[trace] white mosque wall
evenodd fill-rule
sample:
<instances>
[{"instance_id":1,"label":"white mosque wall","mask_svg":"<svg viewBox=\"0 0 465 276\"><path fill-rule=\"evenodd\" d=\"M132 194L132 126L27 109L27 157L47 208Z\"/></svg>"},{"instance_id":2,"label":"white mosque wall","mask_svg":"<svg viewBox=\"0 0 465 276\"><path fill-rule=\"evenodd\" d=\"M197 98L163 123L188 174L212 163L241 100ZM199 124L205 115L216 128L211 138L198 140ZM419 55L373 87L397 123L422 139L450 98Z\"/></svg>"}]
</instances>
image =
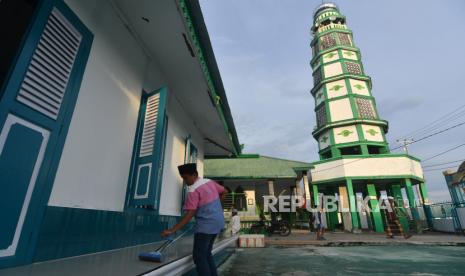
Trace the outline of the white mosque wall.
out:
<instances>
[{"instance_id":1,"label":"white mosque wall","mask_svg":"<svg viewBox=\"0 0 465 276\"><path fill-rule=\"evenodd\" d=\"M346 59L357 60L358 60L358 56L356 52L347 50L342 50L342 57Z\"/></svg>"},{"instance_id":2,"label":"white mosque wall","mask_svg":"<svg viewBox=\"0 0 465 276\"><path fill-rule=\"evenodd\" d=\"M319 164L315 164L315 168L311 170L312 178L313 182L323 181L337 178L362 176L364 177L387 176L385 177L394 176L392 177L410 175L423 178L423 172L420 163L407 157L383 157L361 158L348 158L331 161Z\"/></svg>"},{"instance_id":3,"label":"white mosque wall","mask_svg":"<svg viewBox=\"0 0 465 276\"><path fill-rule=\"evenodd\" d=\"M332 51L323 55L323 62L326 63L337 60L338 58L339 60L339 55L337 50L333 51Z\"/></svg>"},{"instance_id":4,"label":"white mosque wall","mask_svg":"<svg viewBox=\"0 0 465 276\"><path fill-rule=\"evenodd\" d=\"M146 65L146 57L137 43L123 25L107 1L86 1L68 0L67 3L94 35L94 39L82 82L80 91L49 201L49 205L56 206L119 211L123 210L135 132Z\"/></svg>"},{"instance_id":5,"label":"white mosque wall","mask_svg":"<svg viewBox=\"0 0 465 276\"><path fill-rule=\"evenodd\" d=\"M142 91L151 92L164 86L168 87L168 96L167 111L168 121L159 211L163 215L180 215L181 209L182 181L178 174L177 166L184 163L186 137L190 136L198 151L198 171L203 176L204 139L185 112L171 90L156 62L149 59L112 9L111 5L106 1L84 1L70 0L66 2L94 35L94 39L82 82L80 91L49 201L50 206L116 211L123 211L125 202L136 127ZM101 10L108 11L101 14Z\"/></svg>"},{"instance_id":6,"label":"white mosque wall","mask_svg":"<svg viewBox=\"0 0 465 276\"><path fill-rule=\"evenodd\" d=\"M328 130L321 134L318 138L319 148L320 150L325 148L329 146L330 146L331 142L330 141L330 131Z\"/></svg>"},{"instance_id":7,"label":"white mosque wall","mask_svg":"<svg viewBox=\"0 0 465 276\"><path fill-rule=\"evenodd\" d=\"M342 120L351 119L353 118L353 115L351 106L350 102L348 98L332 101L329 102L329 108L331 120L331 122L334 122Z\"/></svg>"},{"instance_id":8,"label":"white mosque wall","mask_svg":"<svg viewBox=\"0 0 465 276\"><path fill-rule=\"evenodd\" d=\"M437 231L446 232L455 232L453 220L452 216L447 218L437 218L433 219L433 229Z\"/></svg>"},{"instance_id":9,"label":"white mosque wall","mask_svg":"<svg viewBox=\"0 0 465 276\"><path fill-rule=\"evenodd\" d=\"M326 84L326 89L328 97L328 99L329 99L345 95L348 93L347 89L344 78L343 80L340 80L332 82Z\"/></svg>"},{"instance_id":10,"label":"white mosque wall","mask_svg":"<svg viewBox=\"0 0 465 276\"><path fill-rule=\"evenodd\" d=\"M352 93L360 95L369 96L370 96L370 93L367 86L367 83L364 81L353 79L349 79L349 80L351 87Z\"/></svg>"},{"instance_id":11,"label":"white mosque wall","mask_svg":"<svg viewBox=\"0 0 465 276\"><path fill-rule=\"evenodd\" d=\"M340 128L335 128L332 130L334 134L334 139L336 144L354 142L359 141L357 130L355 125L348 125L350 126L338 127Z\"/></svg>"},{"instance_id":12,"label":"white mosque wall","mask_svg":"<svg viewBox=\"0 0 465 276\"><path fill-rule=\"evenodd\" d=\"M168 125L165 150L165 157L163 173L163 178L161 190L160 207L159 211L161 215L170 215L177 216L181 215L182 207L182 194L183 182L178 172L177 166L184 163L186 144L186 139L190 134L193 144L198 148L198 167L199 175L203 177L203 158L204 154L203 141L203 137L195 127L189 118L178 103L173 94L170 94L168 101Z\"/></svg>"},{"instance_id":13,"label":"white mosque wall","mask_svg":"<svg viewBox=\"0 0 465 276\"><path fill-rule=\"evenodd\" d=\"M366 140L376 142L384 142L384 137L383 137L381 128L379 126L367 125L361 124L363 125L361 125L364 136Z\"/></svg>"},{"instance_id":14,"label":"white mosque wall","mask_svg":"<svg viewBox=\"0 0 465 276\"><path fill-rule=\"evenodd\" d=\"M340 62L336 62L328 65L324 65L324 77L327 78L343 74L342 66Z\"/></svg>"}]
</instances>

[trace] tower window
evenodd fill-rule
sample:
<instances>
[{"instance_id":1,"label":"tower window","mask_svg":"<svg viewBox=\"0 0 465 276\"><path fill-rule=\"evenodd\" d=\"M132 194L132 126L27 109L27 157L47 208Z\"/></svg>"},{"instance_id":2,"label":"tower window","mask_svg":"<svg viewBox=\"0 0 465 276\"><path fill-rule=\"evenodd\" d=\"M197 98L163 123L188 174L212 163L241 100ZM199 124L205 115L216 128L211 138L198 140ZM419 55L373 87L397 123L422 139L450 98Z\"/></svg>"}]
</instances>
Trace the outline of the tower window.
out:
<instances>
[{"instance_id":1,"label":"tower window","mask_svg":"<svg viewBox=\"0 0 465 276\"><path fill-rule=\"evenodd\" d=\"M361 98L356 98L356 103L358 111L359 117L364 118L372 119L376 119L376 117L372 102L370 101L372 100Z\"/></svg>"},{"instance_id":2,"label":"tower window","mask_svg":"<svg viewBox=\"0 0 465 276\"><path fill-rule=\"evenodd\" d=\"M344 147L339 149L341 153L341 155L357 155L361 154L361 151L360 146L353 146L351 147Z\"/></svg>"},{"instance_id":3,"label":"tower window","mask_svg":"<svg viewBox=\"0 0 465 276\"><path fill-rule=\"evenodd\" d=\"M327 151L327 152L321 154L321 158L324 159L328 159L332 157L331 151Z\"/></svg>"},{"instance_id":4,"label":"tower window","mask_svg":"<svg viewBox=\"0 0 465 276\"><path fill-rule=\"evenodd\" d=\"M334 33L329 33L331 34L327 34L321 37L320 43L321 47L321 50L323 50L336 46L336 39Z\"/></svg>"},{"instance_id":5,"label":"tower window","mask_svg":"<svg viewBox=\"0 0 465 276\"><path fill-rule=\"evenodd\" d=\"M356 63L350 62L345 62L347 70L350 74L361 75L362 73L360 65Z\"/></svg>"},{"instance_id":6,"label":"tower window","mask_svg":"<svg viewBox=\"0 0 465 276\"><path fill-rule=\"evenodd\" d=\"M319 68L313 73L314 83L316 85L321 82L322 78L322 76L321 67Z\"/></svg>"},{"instance_id":7,"label":"tower window","mask_svg":"<svg viewBox=\"0 0 465 276\"><path fill-rule=\"evenodd\" d=\"M315 57L318 53L318 45L316 42L314 46L312 46L313 56Z\"/></svg>"},{"instance_id":8,"label":"tower window","mask_svg":"<svg viewBox=\"0 0 465 276\"><path fill-rule=\"evenodd\" d=\"M327 119L325 106L323 106L317 110L316 113L317 122L317 126L320 127L326 124L327 123Z\"/></svg>"},{"instance_id":9,"label":"tower window","mask_svg":"<svg viewBox=\"0 0 465 276\"><path fill-rule=\"evenodd\" d=\"M345 33L338 33L338 35L339 41L341 45L349 46L353 46L352 45L349 34Z\"/></svg>"},{"instance_id":10,"label":"tower window","mask_svg":"<svg viewBox=\"0 0 465 276\"><path fill-rule=\"evenodd\" d=\"M377 146L369 146L367 147L368 149L369 154L380 154L381 152L381 147Z\"/></svg>"}]
</instances>

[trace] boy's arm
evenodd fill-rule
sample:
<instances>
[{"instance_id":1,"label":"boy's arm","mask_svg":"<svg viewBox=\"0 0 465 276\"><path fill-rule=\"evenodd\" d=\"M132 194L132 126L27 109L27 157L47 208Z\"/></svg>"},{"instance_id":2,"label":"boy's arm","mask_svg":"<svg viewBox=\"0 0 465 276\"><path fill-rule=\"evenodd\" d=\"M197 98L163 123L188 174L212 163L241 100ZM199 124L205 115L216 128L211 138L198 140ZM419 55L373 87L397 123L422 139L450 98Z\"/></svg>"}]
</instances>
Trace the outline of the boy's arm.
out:
<instances>
[{"instance_id":1,"label":"boy's arm","mask_svg":"<svg viewBox=\"0 0 465 276\"><path fill-rule=\"evenodd\" d=\"M227 196L227 191L225 190L221 192L220 191L219 196L221 201L224 201L226 194Z\"/></svg>"},{"instance_id":2,"label":"boy's arm","mask_svg":"<svg viewBox=\"0 0 465 276\"><path fill-rule=\"evenodd\" d=\"M168 236L174 233L180 229L188 223L189 223L193 216L194 217L196 213L196 210L188 210L186 214L181 220L181 221L176 224L173 228L165 230L161 233L161 236L164 237Z\"/></svg>"},{"instance_id":3,"label":"boy's arm","mask_svg":"<svg viewBox=\"0 0 465 276\"><path fill-rule=\"evenodd\" d=\"M219 194L219 196L221 200L222 201L223 201L227 193L227 190L222 186L217 183L215 183L217 190Z\"/></svg>"}]
</instances>

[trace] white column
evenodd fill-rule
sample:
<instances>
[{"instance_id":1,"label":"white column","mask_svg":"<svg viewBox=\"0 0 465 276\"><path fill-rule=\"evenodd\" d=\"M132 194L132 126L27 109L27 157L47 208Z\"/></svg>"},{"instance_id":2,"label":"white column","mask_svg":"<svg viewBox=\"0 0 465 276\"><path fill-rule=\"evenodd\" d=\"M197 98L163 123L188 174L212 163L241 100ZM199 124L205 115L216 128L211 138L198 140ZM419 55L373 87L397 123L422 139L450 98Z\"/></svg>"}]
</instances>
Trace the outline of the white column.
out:
<instances>
[{"instance_id":1,"label":"white column","mask_svg":"<svg viewBox=\"0 0 465 276\"><path fill-rule=\"evenodd\" d=\"M309 187L309 183L307 175L307 173L303 173L303 176L305 197L306 202L309 203L311 199L310 189Z\"/></svg>"},{"instance_id":2,"label":"white column","mask_svg":"<svg viewBox=\"0 0 465 276\"><path fill-rule=\"evenodd\" d=\"M253 190L245 190L246 197L247 215L250 216L255 216L256 214L256 208L255 195L255 191Z\"/></svg>"},{"instance_id":3,"label":"white column","mask_svg":"<svg viewBox=\"0 0 465 276\"><path fill-rule=\"evenodd\" d=\"M295 182L296 190L296 196L298 196L302 195L300 187L300 180L297 179Z\"/></svg>"},{"instance_id":4,"label":"white column","mask_svg":"<svg viewBox=\"0 0 465 276\"><path fill-rule=\"evenodd\" d=\"M269 194L270 195L274 196L275 195L274 190L274 181L272 180L268 180L268 184Z\"/></svg>"}]
</instances>

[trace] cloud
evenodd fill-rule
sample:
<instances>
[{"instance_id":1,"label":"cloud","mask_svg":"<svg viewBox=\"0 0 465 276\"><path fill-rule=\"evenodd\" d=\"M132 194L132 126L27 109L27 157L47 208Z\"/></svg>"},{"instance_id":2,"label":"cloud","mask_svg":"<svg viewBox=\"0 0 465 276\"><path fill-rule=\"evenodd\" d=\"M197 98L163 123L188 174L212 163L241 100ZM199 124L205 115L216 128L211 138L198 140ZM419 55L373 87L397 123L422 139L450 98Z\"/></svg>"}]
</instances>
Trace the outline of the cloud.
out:
<instances>
[{"instance_id":1,"label":"cloud","mask_svg":"<svg viewBox=\"0 0 465 276\"><path fill-rule=\"evenodd\" d=\"M318 151L316 142L311 135L311 129L304 126L298 122L279 124L269 124L265 125L258 123L260 122L249 119L245 128L238 129L241 136L241 142L245 143L245 152L254 153L276 157L308 162L315 161L317 156L316 155L312 156L311 152L315 153ZM257 131L256 125L260 125L259 131ZM245 130L250 132L242 132Z\"/></svg>"},{"instance_id":2,"label":"cloud","mask_svg":"<svg viewBox=\"0 0 465 276\"><path fill-rule=\"evenodd\" d=\"M410 111L414 109L424 103L424 99L417 97L405 97L407 98L401 97L402 98L394 97L388 98L382 98L377 104L378 109L381 114L389 117L393 117L396 113L400 113L406 111Z\"/></svg>"},{"instance_id":3,"label":"cloud","mask_svg":"<svg viewBox=\"0 0 465 276\"><path fill-rule=\"evenodd\" d=\"M226 66L241 67L244 69L244 65L248 69L251 63L252 64L258 62L266 57L266 53L252 53L248 54L228 55L226 55L222 57L223 61L221 61L227 64Z\"/></svg>"},{"instance_id":4,"label":"cloud","mask_svg":"<svg viewBox=\"0 0 465 276\"><path fill-rule=\"evenodd\" d=\"M291 1L285 5L278 5L278 1L203 1L202 8L231 108L240 141L246 145L245 151L289 159L308 161L318 160L317 143L310 134L315 124L314 101L309 91L312 87L312 70L308 64L311 57L309 28L312 22L311 13L316 4L311 1ZM404 9L395 15L399 18L392 24L391 13L378 14L370 13L380 5L367 0L362 8L340 2L342 11L350 18L349 26L354 32L356 46L360 47L366 72L374 79L374 94L381 117L389 120L390 130L388 139L397 138L432 121L457 106L461 96L462 66L461 61L465 59L465 51L455 51L453 55L442 58L433 58L440 48L460 49L465 47L465 33L459 33L453 28L446 29L432 20L412 20L412 15L409 11L421 4L420 0L407 1ZM409 150L414 156L429 157L454 144L461 143L463 129L457 129L412 145ZM439 11L443 14L450 14L451 26L465 25L465 17L461 16L456 4L446 5L433 1L422 10L423 18L433 18ZM441 171L425 172L431 199L435 201L448 200L448 192ZM464 151L454 151L431 161L444 162L461 159ZM439 34L443 38L454 37L454 42L444 45L444 39L429 40L423 44L427 33ZM401 22L408 22L413 29L424 31L414 32L399 29ZM397 5L387 1L382 3L384 10L394 10ZM383 23L383 31L379 32L379 24L366 24L375 19Z\"/></svg>"},{"instance_id":5,"label":"cloud","mask_svg":"<svg viewBox=\"0 0 465 276\"><path fill-rule=\"evenodd\" d=\"M234 46L238 44L238 41L227 36L223 35L212 35L214 36L210 36L210 37L212 44L214 44L219 47L230 46Z\"/></svg>"}]
</instances>

